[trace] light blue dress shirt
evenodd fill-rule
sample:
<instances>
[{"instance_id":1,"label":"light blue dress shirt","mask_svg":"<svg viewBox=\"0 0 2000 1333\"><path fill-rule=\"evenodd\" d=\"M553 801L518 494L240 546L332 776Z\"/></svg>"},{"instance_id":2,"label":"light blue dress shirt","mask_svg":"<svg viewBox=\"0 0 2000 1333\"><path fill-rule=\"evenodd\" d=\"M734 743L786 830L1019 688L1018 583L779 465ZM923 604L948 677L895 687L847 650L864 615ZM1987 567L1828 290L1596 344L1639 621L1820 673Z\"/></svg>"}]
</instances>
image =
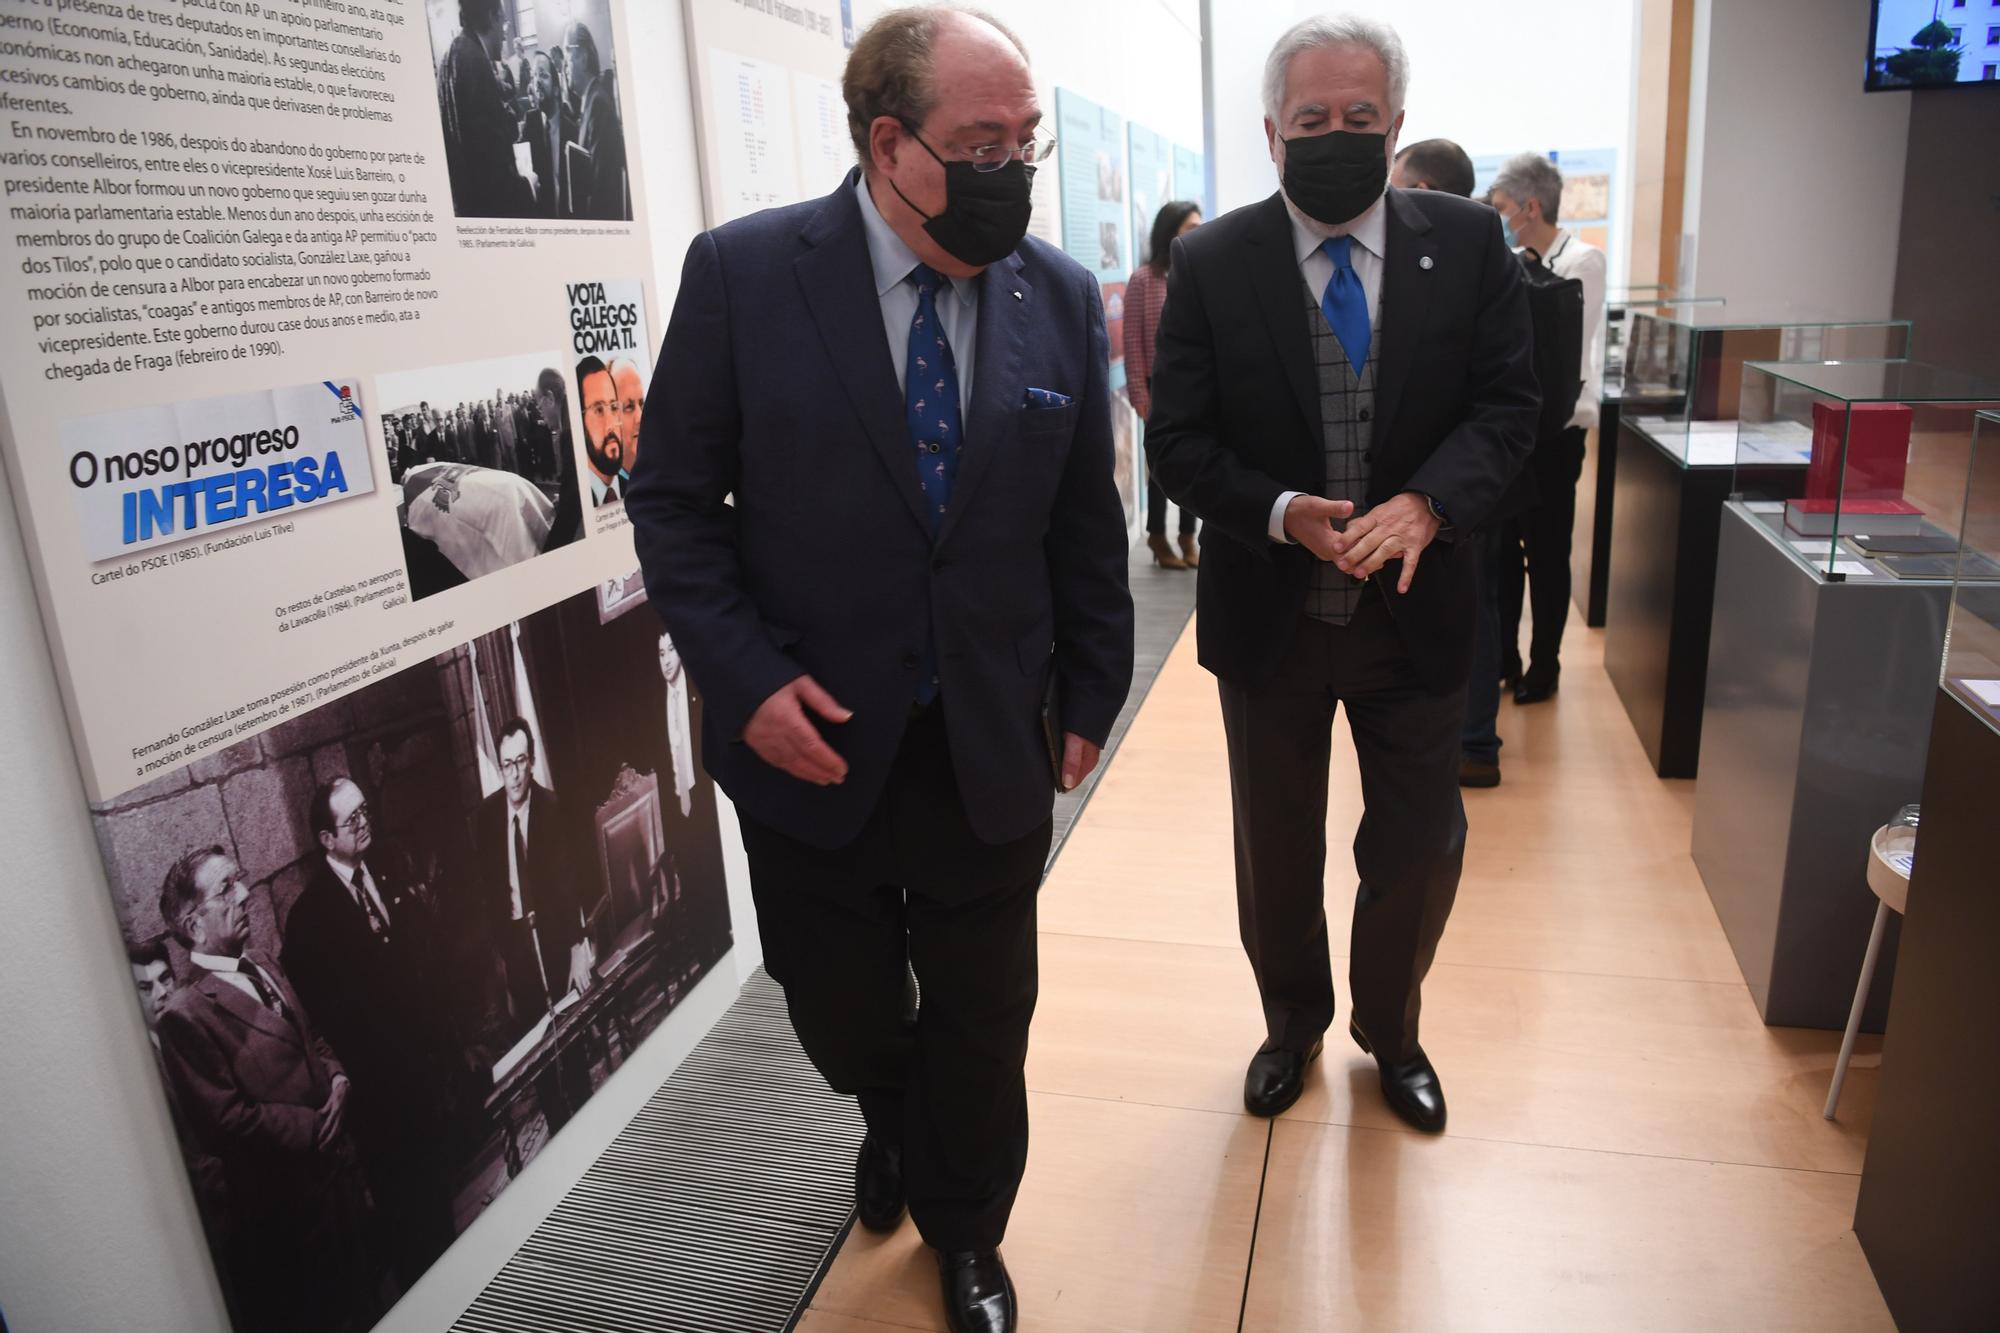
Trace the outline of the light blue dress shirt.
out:
<instances>
[{"instance_id":1,"label":"light blue dress shirt","mask_svg":"<svg viewBox=\"0 0 2000 1333\"><path fill-rule=\"evenodd\" d=\"M881 215L874 202L864 172L855 187L863 219L885 331L899 390L905 388L909 333L919 303L916 287L905 279L921 261ZM962 415L968 413L973 382L980 278L951 277L936 297L936 307L955 360Z\"/></svg>"}]
</instances>

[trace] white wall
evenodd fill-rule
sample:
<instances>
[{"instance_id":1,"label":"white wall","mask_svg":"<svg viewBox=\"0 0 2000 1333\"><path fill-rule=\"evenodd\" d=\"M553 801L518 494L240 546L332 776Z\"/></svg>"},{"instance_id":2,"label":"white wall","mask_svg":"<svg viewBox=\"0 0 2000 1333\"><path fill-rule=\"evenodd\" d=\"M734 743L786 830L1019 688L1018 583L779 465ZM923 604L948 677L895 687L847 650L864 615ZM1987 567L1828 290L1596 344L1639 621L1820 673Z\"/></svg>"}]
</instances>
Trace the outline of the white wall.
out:
<instances>
[{"instance_id":1,"label":"white wall","mask_svg":"<svg viewBox=\"0 0 2000 1333\"><path fill-rule=\"evenodd\" d=\"M1472 155L1605 147L1620 150L1611 279L1618 284L1629 249L1623 238L1629 196L1634 0L1540 0L1530 5L1491 5L1472 0L1360 0L1317 5L1310 0L1210 0L1217 206L1223 210L1262 199L1277 187L1262 128L1261 66L1272 44L1292 23L1315 13L1345 11L1388 22L1396 28L1409 54L1412 69L1402 143L1437 137L1455 140Z\"/></svg>"},{"instance_id":2,"label":"white wall","mask_svg":"<svg viewBox=\"0 0 2000 1333\"><path fill-rule=\"evenodd\" d=\"M1724 297L1732 308L1873 319L1891 315L1911 96L1908 92L1866 93L1862 89L1868 50L1868 6L1809 0L1697 0L1691 87L1687 187L1683 229L1692 239L1692 290Z\"/></svg>"}]
</instances>

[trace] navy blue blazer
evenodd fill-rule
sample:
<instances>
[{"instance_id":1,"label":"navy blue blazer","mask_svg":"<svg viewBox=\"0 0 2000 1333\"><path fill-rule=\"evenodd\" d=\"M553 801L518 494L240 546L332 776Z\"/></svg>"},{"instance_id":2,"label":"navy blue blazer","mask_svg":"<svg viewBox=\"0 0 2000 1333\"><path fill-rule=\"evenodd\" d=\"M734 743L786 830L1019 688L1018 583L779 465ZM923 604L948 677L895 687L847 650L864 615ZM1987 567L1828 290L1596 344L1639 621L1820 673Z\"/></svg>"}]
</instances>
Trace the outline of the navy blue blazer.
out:
<instances>
[{"instance_id":1,"label":"navy blue blazer","mask_svg":"<svg viewBox=\"0 0 2000 1333\"><path fill-rule=\"evenodd\" d=\"M694 240L644 410L639 454L627 500L648 593L706 697L703 761L718 783L750 817L806 844L831 849L853 841L876 806L910 716L923 647L934 636L953 764L972 829L989 844L1025 836L1050 815L1053 787L1039 716L1049 670L1057 672L1063 729L1103 744L1129 689L1134 648L1125 520L1114 478L1105 323L1096 279L1060 251L1032 238L981 275L974 377L950 515L932 540L852 176L829 197L733 221ZM855 715L820 729L851 768L844 785L821 789L764 764L739 738L760 703L800 674L809 674ZM1069 398L1052 408L1027 402L1030 387Z\"/></svg>"}]
</instances>

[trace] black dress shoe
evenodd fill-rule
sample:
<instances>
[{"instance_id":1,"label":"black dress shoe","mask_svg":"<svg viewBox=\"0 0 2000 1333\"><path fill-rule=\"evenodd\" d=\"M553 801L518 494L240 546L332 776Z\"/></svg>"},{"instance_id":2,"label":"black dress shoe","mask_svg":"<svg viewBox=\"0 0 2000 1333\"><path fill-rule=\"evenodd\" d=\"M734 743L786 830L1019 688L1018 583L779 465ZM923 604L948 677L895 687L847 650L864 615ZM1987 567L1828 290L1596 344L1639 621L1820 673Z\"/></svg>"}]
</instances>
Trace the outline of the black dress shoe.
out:
<instances>
[{"instance_id":1,"label":"black dress shoe","mask_svg":"<svg viewBox=\"0 0 2000 1333\"><path fill-rule=\"evenodd\" d=\"M1490 788L1499 786L1502 779L1497 761L1488 761L1462 757L1459 773L1459 786L1470 788Z\"/></svg>"},{"instance_id":2,"label":"black dress shoe","mask_svg":"<svg viewBox=\"0 0 2000 1333\"><path fill-rule=\"evenodd\" d=\"M1529 667L1514 690L1513 697L1517 705L1533 704L1549 700L1557 690L1559 679L1559 667L1545 669L1539 665Z\"/></svg>"},{"instance_id":3,"label":"black dress shoe","mask_svg":"<svg viewBox=\"0 0 2000 1333\"><path fill-rule=\"evenodd\" d=\"M1377 1059L1382 1090L1386 1101L1399 1117L1417 1129L1430 1133L1441 1132L1445 1127L1447 1111L1438 1075L1420 1048L1414 1059L1399 1063ZM1372 1047L1364 1033L1351 1021L1349 1033L1364 1053L1373 1054Z\"/></svg>"},{"instance_id":4,"label":"black dress shoe","mask_svg":"<svg viewBox=\"0 0 2000 1333\"><path fill-rule=\"evenodd\" d=\"M1316 1040L1310 1049L1304 1052L1283 1049L1261 1050L1253 1056L1246 1073L1244 1096L1245 1108L1252 1114L1265 1117L1276 1116L1294 1104L1302 1093L1305 1067L1321 1054L1324 1041Z\"/></svg>"},{"instance_id":5,"label":"black dress shoe","mask_svg":"<svg viewBox=\"0 0 2000 1333\"><path fill-rule=\"evenodd\" d=\"M901 1148L886 1144L871 1134L864 1137L855 1167L855 1189L857 1216L862 1225L872 1231L885 1232L893 1230L900 1224L905 1208L905 1196Z\"/></svg>"},{"instance_id":6,"label":"black dress shoe","mask_svg":"<svg viewBox=\"0 0 2000 1333\"><path fill-rule=\"evenodd\" d=\"M938 1253L942 1291L949 1327L953 1333L1010 1333L1017 1328L1018 1316L1015 1288L997 1249Z\"/></svg>"},{"instance_id":7,"label":"black dress shoe","mask_svg":"<svg viewBox=\"0 0 2000 1333\"><path fill-rule=\"evenodd\" d=\"M1499 679L1502 688L1510 693L1518 687L1523 677L1523 665L1519 658L1512 658L1502 664Z\"/></svg>"}]
</instances>

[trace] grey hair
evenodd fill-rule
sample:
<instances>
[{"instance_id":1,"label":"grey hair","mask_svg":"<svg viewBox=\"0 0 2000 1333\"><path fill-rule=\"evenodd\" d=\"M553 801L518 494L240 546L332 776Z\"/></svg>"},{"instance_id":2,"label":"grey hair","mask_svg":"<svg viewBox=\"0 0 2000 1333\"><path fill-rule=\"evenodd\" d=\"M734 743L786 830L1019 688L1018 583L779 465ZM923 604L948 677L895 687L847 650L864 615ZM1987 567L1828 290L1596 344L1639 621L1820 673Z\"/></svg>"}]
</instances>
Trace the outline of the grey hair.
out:
<instances>
[{"instance_id":1,"label":"grey hair","mask_svg":"<svg viewBox=\"0 0 2000 1333\"><path fill-rule=\"evenodd\" d=\"M1551 224L1558 222L1563 182L1563 178L1557 166L1545 156L1530 152L1524 152L1507 160L1493 181L1490 189L1503 191L1512 199L1521 203L1533 200L1540 202L1542 219Z\"/></svg>"},{"instance_id":2,"label":"grey hair","mask_svg":"<svg viewBox=\"0 0 2000 1333\"><path fill-rule=\"evenodd\" d=\"M1336 45L1356 45L1379 57L1386 71L1389 106L1384 113L1391 118L1403 109L1409 74L1409 61L1404 45L1392 25L1349 14L1313 16L1296 24L1278 39L1266 60L1263 83L1264 110L1273 123L1282 125L1281 112L1291 60L1306 51Z\"/></svg>"}]
</instances>

